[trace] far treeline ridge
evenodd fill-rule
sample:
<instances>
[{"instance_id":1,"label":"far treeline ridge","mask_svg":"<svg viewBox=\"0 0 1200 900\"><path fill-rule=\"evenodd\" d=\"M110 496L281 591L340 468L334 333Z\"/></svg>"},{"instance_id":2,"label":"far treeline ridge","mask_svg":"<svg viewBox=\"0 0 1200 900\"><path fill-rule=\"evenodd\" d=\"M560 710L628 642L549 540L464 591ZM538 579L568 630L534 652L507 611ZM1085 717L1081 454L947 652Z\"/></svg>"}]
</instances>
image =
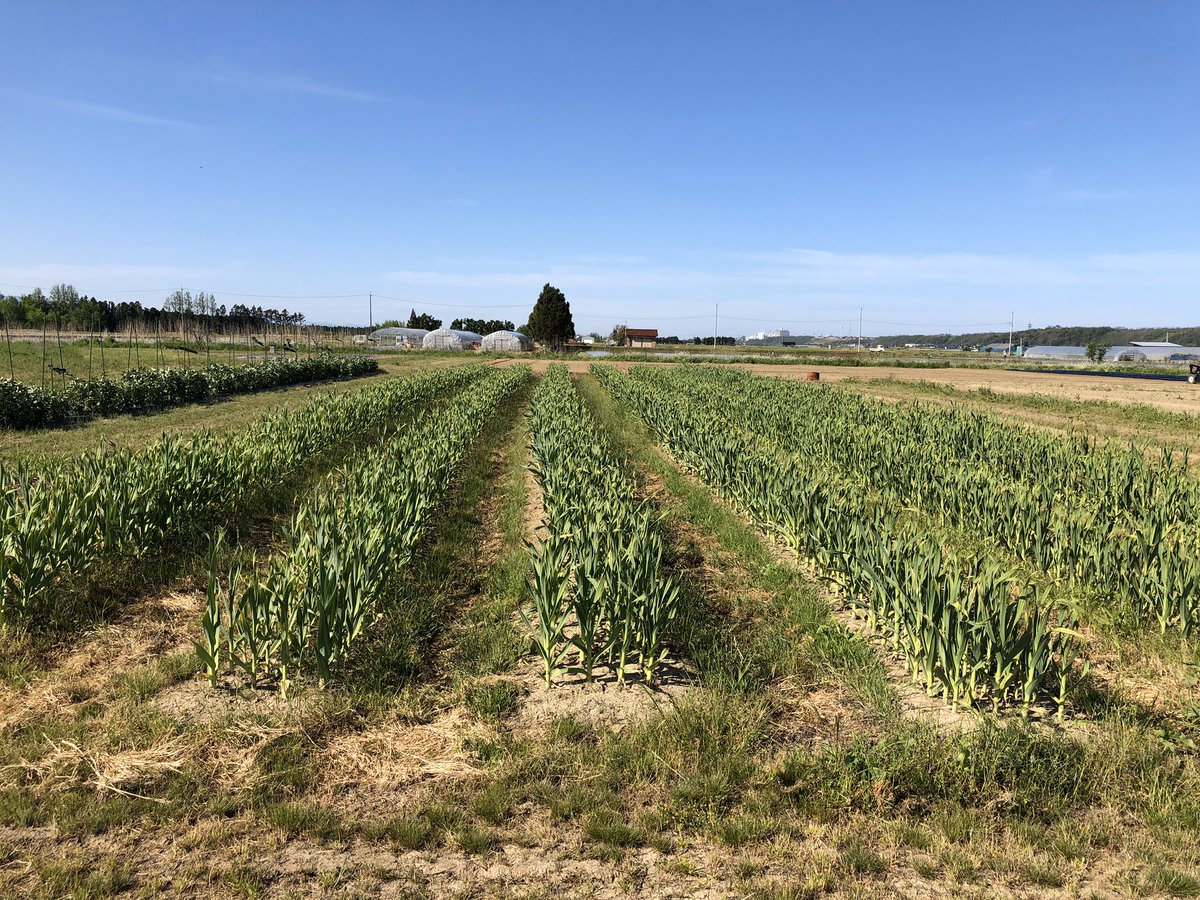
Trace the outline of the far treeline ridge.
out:
<instances>
[{"instance_id":1,"label":"far treeline ridge","mask_svg":"<svg viewBox=\"0 0 1200 900\"><path fill-rule=\"evenodd\" d=\"M1087 346L1093 344L1113 346L1126 345L1134 341L1169 341L1185 346L1200 346L1200 327L1178 327L1124 328L1112 326L1051 326L1040 328L1013 330L1012 339L1014 346ZM1008 330L996 332L985 332L962 334L915 334L884 336L870 339L886 347L898 347L909 343L950 349L971 348L993 344L1007 344L1010 336Z\"/></svg>"},{"instance_id":2,"label":"far treeline ridge","mask_svg":"<svg viewBox=\"0 0 1200 900\"><path fill-rule=\"evenodd\" d=\"M123 331L130 328L146 331L203 325L210 333L270 327L299 327L305 324L305 314L240 303L227 307L209 293L178 290L166 297L161 308L143 305L138 301L105 301L80 294L71 284L58 284L46 295L39 287L21 296L0 295L0 321L12 328L36 328L47 327L83 331Z\"/></svg>"}]
</instances>

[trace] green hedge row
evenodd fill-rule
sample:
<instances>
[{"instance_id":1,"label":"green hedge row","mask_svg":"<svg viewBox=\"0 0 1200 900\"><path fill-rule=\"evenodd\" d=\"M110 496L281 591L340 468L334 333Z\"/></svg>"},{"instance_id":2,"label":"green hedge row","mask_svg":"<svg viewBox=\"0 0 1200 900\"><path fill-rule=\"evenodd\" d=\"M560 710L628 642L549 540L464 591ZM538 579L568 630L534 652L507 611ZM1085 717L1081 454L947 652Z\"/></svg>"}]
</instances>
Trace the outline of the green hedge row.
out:
<instances>
[{"instance_id":1,"label":"green hedge row","mask_svg":"<svg viewBox=\"0 0 1200 900\"><path fill-rule=\"evenodd\" d=\"M102 378L69 382L64 389L47 390L11 379L0 379L0 428L27 429L84 421L92 418L161 409L224 395L250 393L269 388L307 382L367 376L379 372L378 362L374 358L336 356L327 354L304 359L273 360L240 366L216 364L194 369L166 368L147 368L128 370L116 379Z\"/></svg>"}]
</instances>

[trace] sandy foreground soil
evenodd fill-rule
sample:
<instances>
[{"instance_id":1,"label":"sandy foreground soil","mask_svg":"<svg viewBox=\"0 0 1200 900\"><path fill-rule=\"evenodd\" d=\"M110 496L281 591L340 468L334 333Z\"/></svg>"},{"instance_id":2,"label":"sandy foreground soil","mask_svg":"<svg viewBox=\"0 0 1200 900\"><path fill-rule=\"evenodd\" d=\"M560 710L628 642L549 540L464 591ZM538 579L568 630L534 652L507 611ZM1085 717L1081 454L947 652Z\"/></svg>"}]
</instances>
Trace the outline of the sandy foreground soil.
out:
<instances>
[{"instance_id":1,"label":"sandy foreground soil","mask_svg":"<svg viewBox=\"0 0 1200 900\"><path fill-rule=\"evenodd\" d=\"M1120 403L1151 405L1167 411L1200 414L1200 385L1189 385L1181 378L1178 382L1083 375L1067 375L987 369L965 369L961 368L927 369L862 366L807 367L764 364L733 364L735 368L780 378L803 379L809 371L818 371L822 381L894 379L898 381L927 382L948 385L960 390L976 390L982 388L1009 394L1041 394L1069 400L1101 400ZM566 363L572 372L586 372L594 360L573 360ZM543 372L551 363L546 360L534 360L532 364L535 372ZM616 362L612 364L624 369L640 363ZM513 364L519 360L506 360L499 364Z\"/></svg>"}]
</instances>

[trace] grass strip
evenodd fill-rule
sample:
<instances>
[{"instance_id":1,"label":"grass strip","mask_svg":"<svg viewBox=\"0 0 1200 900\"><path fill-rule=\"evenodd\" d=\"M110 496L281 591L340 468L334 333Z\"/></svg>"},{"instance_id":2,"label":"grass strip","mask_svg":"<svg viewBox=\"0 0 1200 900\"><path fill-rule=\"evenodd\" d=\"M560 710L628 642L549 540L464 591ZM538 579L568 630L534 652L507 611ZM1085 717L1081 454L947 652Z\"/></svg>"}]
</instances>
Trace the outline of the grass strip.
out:
<instances>
[{"instance_id":1,"label":"grass strip","mask_svg":"<svg viewBox=\"0 0 1200 900\"><path fill-rule=\"evenodd\" d=\"M351 691L365 699L394 694L430 670L438 639L459 615L469 615L477 599L486 591L490 576L478 558L484 518L480 510L490 494L496 475L495 453L510 443L523 418L519 414L531 391L531 378L504 402L472 446L447 491L447 497L430 526L430 535L406 572L391 585L379 606L381 617L348 658L346 682ZM509 571L507 579L523 585L524 571ZM515 659L515 650L500 650L501 655Z\"/></svg>"},{"instance_id":2,"label":"grass strip","mask_svg":"<svg viewBox=\"0 0 1200 900\"><path fill-rule=\"evenodd\" d=\"M726 560L736 562L750 584L723 583L715 597L694 575L684 578L684 601L671 638L687 656L696 661L708 680L735 690L761 690L772 680L783 676L800 677L809 684L830 677L847 686L864 706L889 719L896 711L896 699L883 666L872 649L830 618L828 606L820 597L820 587L782 559L759 532L661 454L644 422L620 406L592 375L579 377L579 389L599 422L636 467L660 480L668 495L662 502L670 523L685 524L690 534L711 536L715 551ZM676 544L677 562L702 559L705 551L690 540L686 546ZM739 602L738 593L752 587L758 603L749 608ZM720 567L709 567L709 574L720 580Z\"/></svg>"}]
</instances>

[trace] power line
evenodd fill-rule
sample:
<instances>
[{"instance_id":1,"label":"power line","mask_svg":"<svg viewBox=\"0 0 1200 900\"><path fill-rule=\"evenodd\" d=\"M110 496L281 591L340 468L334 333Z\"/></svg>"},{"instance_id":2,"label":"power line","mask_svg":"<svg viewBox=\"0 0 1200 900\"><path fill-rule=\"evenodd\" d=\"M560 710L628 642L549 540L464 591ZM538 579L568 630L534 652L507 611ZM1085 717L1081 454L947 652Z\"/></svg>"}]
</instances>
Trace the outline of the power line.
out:
<instances>
[{"instance_id":1,"label":"power line","mask_svg":"<svg viewBox=\"0 0 1200 900\"><path fill-rule=\"evenodd\" d=\"M1010 323L1004 322L974 323L944 323L946 322L932 323L890 322L890 321L866 319L864 321L874 324L878 324L909 327L923 327L927 328L942 327L958 328L979 327L985 327L990 328L1006 326Z\"/></svg>"},{"instance_id":2,"label":"power line","mask_svg":"<svg viewBox=\"0 0 1200 900\"><path fill-rule=\"evenodd\" d=\"M219 293L225 296L271 299L294 299L313 300L336 299L361 299L370 295L366 294L320 295L288 295L266 294L240 293L225 291Z\"/></svg>"},{"instance_id":3,"label":"power line","mask_svg":"<svg viewBox=\"0 0 1200 900\"><path fill-rule=\"evenodd\" d=\"M628 315L615 312L594 313L584 312L578 312L572 311L573 318L611 319L618 320L632 319L637 320L670 321L699 320L708 318L707 314L680 316Z\"/></svg>"},{"instance_id":4,"label":"power line","mask_svg":"<svg viewBox=\"0 0 1200 900\"><path fill-rule=\"evenodd\" d=\"M487 305L456 303L444 303L408 298L398 298L374 293L374 298L415 306L426 306L443 308L466 309L501 309L532 308L531 304L527 302L512 304Z\"/></svg>"}]
</instances>

